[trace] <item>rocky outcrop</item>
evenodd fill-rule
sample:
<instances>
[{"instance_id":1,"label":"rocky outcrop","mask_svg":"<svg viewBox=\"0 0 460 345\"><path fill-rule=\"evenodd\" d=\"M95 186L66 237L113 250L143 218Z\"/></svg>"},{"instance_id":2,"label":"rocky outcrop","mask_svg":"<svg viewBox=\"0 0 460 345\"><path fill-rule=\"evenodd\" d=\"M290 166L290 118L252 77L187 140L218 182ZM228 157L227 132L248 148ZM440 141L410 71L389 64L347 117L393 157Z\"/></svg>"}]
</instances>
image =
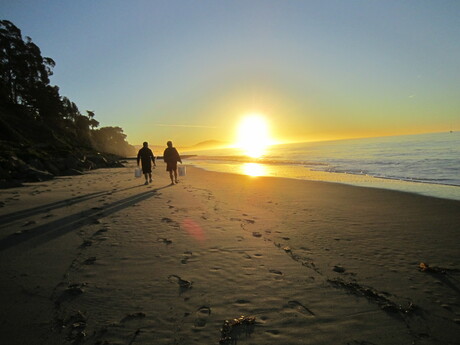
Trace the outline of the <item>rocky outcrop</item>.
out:
<instances>
[{"instance_id":1,"label":"rocky outcrop","mask_svg":"<svg viewBox=\"0 0 460 345\"><path fill-rule=\"evenodd\" d=\"M58 151L54 151L47 148L39 148L22 145L13 145L10 143L2 142L0 145L1 150L0 155L0 188L18 187L24 182L36 182L49 180L57 176L66 176L81 175L86 171L101 168L124 167L117 156L89 151L85 153L77 152L69 152L64 150Z\"/></svg>"}]
</instances>

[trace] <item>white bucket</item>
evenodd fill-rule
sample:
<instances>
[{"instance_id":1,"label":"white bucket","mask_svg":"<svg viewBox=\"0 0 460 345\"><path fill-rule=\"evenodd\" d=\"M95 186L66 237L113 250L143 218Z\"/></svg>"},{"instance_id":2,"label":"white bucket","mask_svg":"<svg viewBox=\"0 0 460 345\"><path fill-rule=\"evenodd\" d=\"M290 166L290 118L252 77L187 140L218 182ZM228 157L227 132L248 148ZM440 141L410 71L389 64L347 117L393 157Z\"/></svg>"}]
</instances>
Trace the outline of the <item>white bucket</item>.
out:
<instances>
[{"instance_id":1,"label":"white bucket","mask_svg":"<svg viewBox=\"0 0 460 345\"><path fill-rule=\"evenodd\" d=\"M138 178L142 176L142 170L140 168L136 168L134 171L134 175L137 179Z\"/></svg>"},{"instance_id":2,"label":"white bucket","mask_svg":"<svg viewBox=\"0 0 460 345\"><path fill-rule=\"evenodd\" d=\"M181 164L178 168L179 177L180 176L186 176L186 166L182 165Z\"/></svg>"}]
</instances>

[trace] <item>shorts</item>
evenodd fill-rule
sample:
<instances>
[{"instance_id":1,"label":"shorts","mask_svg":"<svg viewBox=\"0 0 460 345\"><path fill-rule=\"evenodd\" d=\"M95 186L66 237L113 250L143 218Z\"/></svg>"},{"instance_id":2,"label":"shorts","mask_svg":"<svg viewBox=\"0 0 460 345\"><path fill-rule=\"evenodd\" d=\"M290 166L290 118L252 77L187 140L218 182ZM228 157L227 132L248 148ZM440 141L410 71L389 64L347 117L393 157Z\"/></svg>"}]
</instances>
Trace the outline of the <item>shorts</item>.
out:
<instances>
[{"instance_id":1,"label":"shorts","mask_svg":"<svg viewBox=\"0 0 460 345\"><path fill-rule=\"evenodd\" d=\"M167 162L166 171L176 171L177 169L177 162Z\"/></svg>"},{"instance_id":2,"label":"shorts","mask_svg":"<svg viewBox=\"0 0 460 345\"><path fill-rule=\"evenodd\" d=\"M142 164L142 168L143 174L152 173L152 165L150 164Z\"/></svg>"}]
</instances>

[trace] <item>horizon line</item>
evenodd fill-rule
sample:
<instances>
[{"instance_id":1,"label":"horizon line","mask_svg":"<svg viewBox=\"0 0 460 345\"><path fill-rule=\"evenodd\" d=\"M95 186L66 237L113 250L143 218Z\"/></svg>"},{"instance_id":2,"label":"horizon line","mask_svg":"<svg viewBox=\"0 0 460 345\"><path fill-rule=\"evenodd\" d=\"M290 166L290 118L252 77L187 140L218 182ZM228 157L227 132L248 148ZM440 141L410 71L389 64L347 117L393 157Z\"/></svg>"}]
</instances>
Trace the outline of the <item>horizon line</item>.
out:
<instances>
[{"instance_id":1,"label":"horizon line","mask_svg":"<svg viewBox=\"0 0 460 345\"><path fill-rule=\"evenodd\" d=\"M154 126L167 127L177 127L194 128L219 128L216 126L198 125L179 124L178 124L154 124Z\"/></svg>"}]
</instances>

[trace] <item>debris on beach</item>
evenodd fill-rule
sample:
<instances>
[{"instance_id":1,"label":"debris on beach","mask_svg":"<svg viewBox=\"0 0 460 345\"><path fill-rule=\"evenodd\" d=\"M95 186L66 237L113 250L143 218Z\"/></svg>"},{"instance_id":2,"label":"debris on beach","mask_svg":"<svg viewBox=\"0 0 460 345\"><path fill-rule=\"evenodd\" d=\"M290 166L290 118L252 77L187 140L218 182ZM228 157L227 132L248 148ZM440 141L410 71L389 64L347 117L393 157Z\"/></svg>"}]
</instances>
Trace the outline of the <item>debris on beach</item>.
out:
<instances>
[{"instance_id":1,"label":"debris on beach","mask_svg":"<svg viewBox=\"0 0 460 345\"><path fill-rule=\"evenodd\" d=\"M421 262L419 265L419 270L422 272L433 273L442 274L446 274L448 270L443 268L433 266L429 266L427 263Z\"/></svg>"},{"instance_id":2,"label":"debris on beach","mask_svg":"<svg viewBox=\"0 0 460 345\"><path fill-rule=\"evenodd\" d=\"M392 301L384 296L389 294L385 292L379 292L371 288L362 286L357 283L351 282L345 282L339 279L335 280L328 279L328 282L332 284L333 286L346 289L351 293L366 298L370 301L375 303L384 311L393 313L410 314L418 308L410 301L408 301L407 307Z\"/></svg>"},{"instance_id":3,"label":"debris on beach","mask_svg":"<svg viewBox=\"0 0 460 345\"><path fill-rule=\"evenodd\" d=\"M83 342L86 336L87 317L80 311L78 311L72 315L63 322L62 328L67 329L67 335L66 339L72 342L73 345L79 344Z\"/></svg>"},{"instance_id":4,"label":"debris on beach","mask_svg":"<svg viewBox=\"0 0 460 345\"><path fill-rule=\"evenodd\" d=\"M237 339L243 332L246 336L251 334L253 330L256 321L256 317L242 316L234 319L224 321L221 331L221 338L219 342L220 345L228 345L235 344Z\"/></svg>"}]
</instances>

